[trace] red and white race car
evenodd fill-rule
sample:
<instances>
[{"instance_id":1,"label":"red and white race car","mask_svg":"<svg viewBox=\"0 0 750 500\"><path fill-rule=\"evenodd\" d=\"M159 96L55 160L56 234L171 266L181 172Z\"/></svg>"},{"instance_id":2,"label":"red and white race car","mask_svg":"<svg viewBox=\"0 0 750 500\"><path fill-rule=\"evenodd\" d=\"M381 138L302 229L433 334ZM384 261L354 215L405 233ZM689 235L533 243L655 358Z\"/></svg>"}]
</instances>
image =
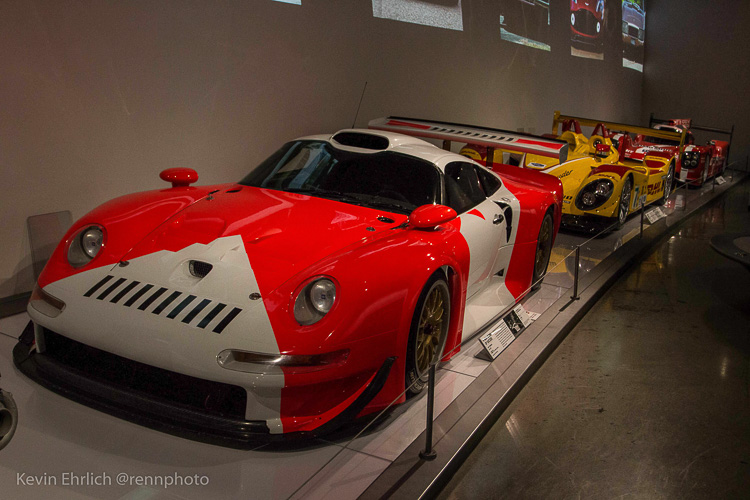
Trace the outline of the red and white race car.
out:
<instances>
[{"instance_id":1,"label":"red and white race car","mask_svg":"<svg viewBox=\"0 0 750 500\"><path fill-rule=\"evenodd\" d=\"M692 186L702 186L706 180L723 173L727 164L730 142L733 131L706 127L692 126L690 119L656 120L652 118L649 126L657 130L664 130L686 135L682 144L673 140L663 139L642 134L632 137L624 133L615 134L613 138L619 145L618 149L624 158L639 161L648 153L665 153L675 158L677 179ZM730 141L711 140L705 145L697 145L691 129L730 135Z\"/></svg>"},{"instance_id":2,"label":"red and white race car","mask_svg":"<svg viewBox=\"0 0 750 500\"><path fill-rule=\"evenodd\" d=\"M570 0L570 9L571 37L572 41L592 45L599 46L603 44L605 23L605 0Z\"/></svg>"},{"instance_id":3,"label":"red and white race car","mask_svg":"<svg viewBox=\"0 0 750 500\"><path fill-rule=\"evenodd\" d=\"M503 177L468 159L411 136L379 131L354 129L290 141L237 183L192 188L198 176L192 169L168 169L160 175L172 188L126 195L99 206L76 222L61 241L40 277L27 309L32 321L13 351L19 369L43 385L83 403L148 426L197 439L229 445L282 435L309 436L323 434L358 416L380 410L422 389L430 365L457 352L461 344L507 312L544 275L560 220L561 184L551 176L514 168Z\"/></svg>"}]
</instances>

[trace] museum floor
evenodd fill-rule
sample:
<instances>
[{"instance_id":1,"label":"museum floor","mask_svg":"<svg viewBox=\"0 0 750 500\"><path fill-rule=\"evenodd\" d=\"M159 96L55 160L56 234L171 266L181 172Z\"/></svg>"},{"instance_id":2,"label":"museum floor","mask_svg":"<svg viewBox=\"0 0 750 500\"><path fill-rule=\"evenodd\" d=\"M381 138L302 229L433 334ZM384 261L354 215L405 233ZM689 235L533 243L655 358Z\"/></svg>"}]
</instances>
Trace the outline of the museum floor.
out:
<instances>
[{"instance_id":1,"label":"museum floor","mask_svg":"<svg viewBox=\"0 0 750 500\"><path fill-rule=\"evenodd\" d=\"M439 498L749 498L750 482L750 271L711 250L709 239L716 234L734 232L750 233L749 188L747 181L684 223L678 232L658 246L615 283L551 355L445 487Z\"/></svg>"}]
</instances>

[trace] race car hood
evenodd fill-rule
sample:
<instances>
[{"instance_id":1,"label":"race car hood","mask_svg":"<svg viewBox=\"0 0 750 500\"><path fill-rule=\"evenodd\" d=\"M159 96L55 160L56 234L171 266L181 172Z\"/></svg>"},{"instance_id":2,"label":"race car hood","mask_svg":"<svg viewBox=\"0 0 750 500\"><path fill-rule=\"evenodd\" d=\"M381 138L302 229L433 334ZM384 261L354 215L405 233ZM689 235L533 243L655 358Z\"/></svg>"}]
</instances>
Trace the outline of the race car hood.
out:
<instances>
[{"instance_id":1,"label":"race car hood","mask_svg":"<svg viewBox=\"0 0 750 500\"><path fill-rule=\"evenodd\" d=\"M660 156L666 155L675 156L678 152L678 146L653 145L642 145L642 146L626 148L624 158L636 161L643 161L647 155L651 155L655 153Z\"/></svg>"},{"instance_id":2,"label":"race car hood","mask_svg":"<svg viewBox=\"0 0 750 500\"><path fill-rule=\"evenodd\" d=\"M324 258L335 254L355 244L362 244L406 220L407 216L312 196L238 185L214 193L175 214L132 248L124 257L125 261L164 250L175 252L194 244L208 244L218 239L237 235L241 237L251 266L256 274L262 293L270 292L295 275Z\"/></svg>"},{"instance_id":3,"label":"race car hood","mask_svg":"<svg viewBox=\"0 0 750 500\"><path fill-rule=\"evenodd\" d=\"M567 196L577 192L586 178L590 176L593 169L589 165L588 159L584 159L571 161L545 172L559 178L563 185L563 191Z\"/></svg>"}]
</instances>

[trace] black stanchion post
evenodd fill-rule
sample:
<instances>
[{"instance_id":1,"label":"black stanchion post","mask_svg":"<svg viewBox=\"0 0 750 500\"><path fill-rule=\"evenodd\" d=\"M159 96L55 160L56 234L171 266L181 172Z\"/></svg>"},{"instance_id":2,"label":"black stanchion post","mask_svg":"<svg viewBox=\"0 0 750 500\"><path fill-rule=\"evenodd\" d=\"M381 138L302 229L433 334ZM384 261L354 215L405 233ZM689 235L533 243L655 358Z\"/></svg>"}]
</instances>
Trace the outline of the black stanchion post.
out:
<instances>
[{"instance_id":1,"label":"black stanchion post","mask_svg":"<svg viewBox=\"0 0 750 500\"><path fill-rule=\"evenodd\" d=\"M437 455L432 446L433 423L435 378L436 364L430 364L428 379L428 386L426 420L426 440L425 449L419 453L420 458L424 460L434 460Z\"/></svg>"},{"instance_id":2,"label":"black stanchion post","mask_svg":"<svg viewBox=\"0 0 750 500\"><path fill-rule=\"evenodd\" d=\"M689 184L689 182L686 178L685 184L684 182L685 192L683 202L683 211L687 211L687 203Z\"/></svg>"},{"instance_id":3,"label":"black stanchion post","mask_svg":"<svg viewBox=\"0 0 750 500\"><path fill-rule=\"evenodd\" d=\"M571 299L575 300L579 300L578 291L579 270L580 266L580 245L576 247L575 267L574 274L574 290Z\"/></svg>"},{"instance_id":4,"label":"black stanchion post","mask_svg":"<svg viewBox=\"0 0 750 500\"><path fill-rule=\"evenodd\" d=\"M643 233L644 221L645 207L641 209L640 220L640 228L639 239L642 239Z\"/></svg>"}]
</instances>

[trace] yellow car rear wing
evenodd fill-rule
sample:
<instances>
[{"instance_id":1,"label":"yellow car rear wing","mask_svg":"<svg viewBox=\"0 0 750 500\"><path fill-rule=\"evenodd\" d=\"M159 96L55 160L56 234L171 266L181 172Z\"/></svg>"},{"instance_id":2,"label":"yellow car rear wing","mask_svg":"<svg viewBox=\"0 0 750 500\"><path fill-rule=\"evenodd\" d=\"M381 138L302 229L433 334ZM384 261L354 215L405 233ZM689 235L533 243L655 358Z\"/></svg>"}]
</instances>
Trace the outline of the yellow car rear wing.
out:
<instances>
[{"instance_id":1,"label":"yellow car rear wing","mask_svg":"<svg viewBox=\"0 0 750 500\"><path fill-rule=\"evenodd\" d=\"M644 127L624 124L563 115L557 110L554 115L553 124L553 134L558 135L559 126L566 120L575 120L582 126L595 127L599 124L603 124L607 128L612 131L639 134L658 138L671 140L679 142L680 152L682 152L687 136L686 130L680 133Z\"/></svg>"},{"instance_id":2,"label":"yellow car rear wing","mask_svg":"<svg viewBox=\"0 0 750 500\"><path fill-rule=\"evenodd\" d=\"M395 132L418 137L442 140L444 149L449 149L451 141L488 147L490 150L499 149L554 158L561 163L567 160L569 147L567 142L555 139L497 129L443 122L397 117L387 117L371 120L368 125L371 129Z\"/></svg>"}]
</instances>

